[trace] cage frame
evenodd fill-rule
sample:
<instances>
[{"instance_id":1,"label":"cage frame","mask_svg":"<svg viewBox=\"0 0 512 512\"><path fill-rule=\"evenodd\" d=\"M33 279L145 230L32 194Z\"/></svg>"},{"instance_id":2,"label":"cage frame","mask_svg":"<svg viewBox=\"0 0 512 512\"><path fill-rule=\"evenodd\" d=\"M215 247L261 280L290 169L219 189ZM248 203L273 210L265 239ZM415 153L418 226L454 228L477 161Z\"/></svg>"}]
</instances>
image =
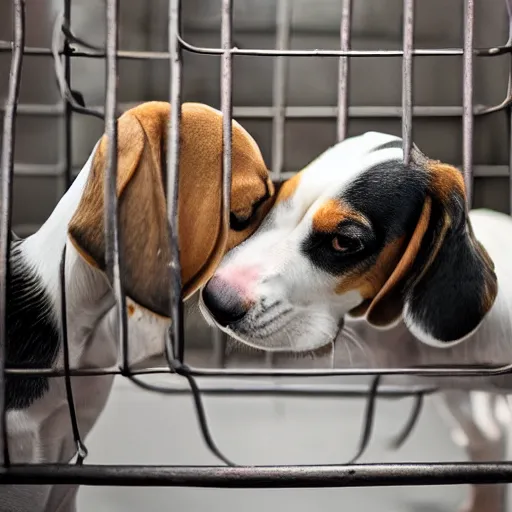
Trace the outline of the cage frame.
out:
<instances>
[{"instance_id":1,"label":"cage frame","mask_svg":"<svg viewBox=\"0 0 512 512\"><path fill-rule=\"evenodd\" d=\"M169 0L169 52L119 51L118 46L119 0L106 0L107 43L103 50L71 36L71 0L64 0L63 25L56 27L65 34L63 49L25 47L25 0L13 0L14 42L0 41L0 52L12 52L8 97L4 107L3 148L0 171L2 202L0 220L0 408L0 439L4 461L0 469L0 484L57 484L259 488L290 487L347 487L397 485L437 485L497 483L512 483L512 463L410 463L297 466L148 466L82 465L87 452L78 432L74 432L78 455L76 464L10 464L5 421L5 375L44 375L48 377L64 377L69 382L70 376L120 374L136 382L136 375L174 372L186 378L194 391L194 379L198 377L320 377L345 375L474 376L489 376L510 373L512 364L492 367L463 366L377 369L287 370L247 370L191 368L184 364L184 343L179 254L176 232L178 186L180 108L172 108L168 137L167 201L172 260L170 265L172 326L165 344L168 368L129 369L125 297L122 290L117 222L116 171L117 115L129 105L118 108L116 76L118 59L164 59L170 62L170 101L172 105L181 105L182 55L183 51L221 56L221 110L223 114L223 222L228 223L231 179L231 117L271 117L273 121L273 149L271 177L279 182L291 174L282 172L284 128L285 120L292 117L336 117L338 141L346 138L348 121L351 117L377 115L401 118L405 163L409 158L413 137L413 118L417 116L461 116L463 128L463 174L470 205L473 176L493 174L489 166L473 166L473 144L474 117L508 109L510 126L512 63L509 68L509 90L501 105L474 105L473 78L475 57L492 57L512 53L512 40L499 47L474 49L474 0L464 0L464 42L462 48L423 49L414 47L414 0L403 0L403 50L350 50L352 0L342 0L339 50L290 50L290 0L278 0L277 48L273 50L241 49L233 46L233 0L222 0L221 27L221 44L219 48L199 47L191 44L182 35L180 14L181 0ZM14 173L15 115L31 114L45 116L64 115L65 139L60 164L45 171L63 178L66 189L73 180L71 136L71 116L74 112L105 118L105 132L109 138L105 182L105 222L107 272L118 304L119 337L123 363L122 368L69 369L69 361L63 370L5 368L6 292L9 275L8 252L12 238L12 184ZM369 57L402 57L402 107L349 107L348 80L350 72L350 59ZM286 107L285 58L313 57L339 59L338 107ZM463 56L463 107L414 107L412 91L412 72L415 57L434 56ZM274 109L232 106L232 62L236 55L274 57ZM19 88L23 55L52 55L63 56L63 104L45 106L19 104ZM72 58L104 58L106 62L106 100L103 108L80 106L70 93ZM267 387L256 385L251 388L211 386L200 393L288 394L293 395L366 396L367 387L326 389L318 386ZM388 386L376 391L379 396L397 397L436 392L435 386L416 389ZM25 166L16 173L41 176L42 169L38 166ZM68 400L73 423L74 409L72 393L68 390ZM65 313L63 319L63 349L67 351ZM161 391L180 394L184 389L170 388ZM512 176L512 143L508 169ZM222 337L216 337L216 344L222 344ZM72 43L86 48L78 51ZM510 15L510 0L506 0Z\"/></svg>"}]
</instances>

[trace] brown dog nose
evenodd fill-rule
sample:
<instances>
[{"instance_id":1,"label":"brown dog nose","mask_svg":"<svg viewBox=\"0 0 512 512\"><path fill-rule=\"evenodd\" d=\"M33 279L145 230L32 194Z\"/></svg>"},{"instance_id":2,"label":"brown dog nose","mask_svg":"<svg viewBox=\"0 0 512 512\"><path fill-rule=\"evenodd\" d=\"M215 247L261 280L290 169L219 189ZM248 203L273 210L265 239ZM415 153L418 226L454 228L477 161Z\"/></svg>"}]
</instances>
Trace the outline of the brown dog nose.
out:
<instances>
[{"instance_id":1,"label":"brown dog nose","mask_svg":"<svg viewBox=\"0 0 512 512\"><path fill-rule=\"evenodd\" d=\"M213 277L202 291L204 303L218 324L225 327L238 321L244 317L248 310L242 297L238 291L232 286L221 278L217 277Z\"/></svg>"}]
</instances>

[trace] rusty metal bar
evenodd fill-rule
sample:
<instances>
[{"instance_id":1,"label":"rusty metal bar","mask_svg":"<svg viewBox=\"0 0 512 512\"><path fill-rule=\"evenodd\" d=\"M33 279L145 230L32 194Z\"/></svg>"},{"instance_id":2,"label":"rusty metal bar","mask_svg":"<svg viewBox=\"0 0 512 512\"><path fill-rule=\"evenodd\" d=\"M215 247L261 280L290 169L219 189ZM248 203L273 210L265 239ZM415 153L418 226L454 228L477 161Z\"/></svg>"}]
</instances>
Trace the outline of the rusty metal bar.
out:
<instances>
[{"instance_id":1,"label":"rusty metal bar","mask_svg":"<svg viewBox=\"0 0 512 512\"><path fill-rule=\"evenodd\" d=\"M334 106L322 106L285 106L284 111L286 119L292 118L297 119L323 119L336 118L338 114L338 108ZM402 106L349 106L348 113L348 118L400 118L403 114ZM412 110L414 117L462 117L464 109L460 106L414 106ZM274 106L233 106L233 114L235 118L264 119L272 119L274 115ZM64 110L62 105L19 104L17 115L52 116L63 116ZM489 110L496 107L476 104L473 107L473 116L479 116L486 115ZM118 111L123 112L139 104L139 103L118 103ZM91 106L90 109L103 114L104 108L99 106ZM2 104L0 111L6 110ZM503 106L500 110L507 107Z\"/></svg>"},{"instance_id":2,"label":"rusty metal bar","mask_svg":"<svg viewBox=\"0 0 512 512\"><path fill-rule=\"evenodd\" d=\"M232 45L232 10L233 0L222 0L221 37L222 54L221 61L221 109L223 117L223 182L222 205L223 211L222 220L225 226L229 229L229 221L231 197L231 179L232 147L232 116L233 112L232 99L232 70L233 54L231 53Z\"/></svg>"},{"instance_id":3,"label":"rusty metal bar","mask_svg":"<svg viewBox=\"0 0 512 512\"><path fill-rule=\"evenodd\" d=\"M353 56L370 57L374 56L393 57L401 57L404 53L400 50L350 50L346 51L338 50L299 50L292 53L285 53L284 56L293 56L306 57L311 56L330 57ZM149 51L136 51L118 50L117 55L118 59L137 60L168 60L170 56L169 52ZM463 54L463 50L459 48L446 48L442 49L414 49L413 56L459 56ZM512 47L505 45L499 46L474 49L473 53L477 56L488 57L494 57L511 53ZM283 55L278 50L233 49L232 54L238 54L259 56L272 55L270 56ZM73 57L82 58L95 58L100 59L106 57L106 52L94 50L73 50ZM185 41L180 37L184 44L184 49L196 53L200 53L221 55L223 50L212 48L205 48L193 46ZM43 47L33 47L25 46L24 55L37 56L52 56L51 49ZM12 52L12 42L0 40L0 53Z\"/></svg>"},{"instance_id":4,"label":"rusty metal bar","mask_svg":"<svg viewBox=\"0 0 512 512\"><path fill-rule=\"evenodd\" d=\"M463 61L463 163L463 170L466 192L467 203L471 208L473 192L472 190L473 142L474 123L473 112L473 72L474 56L473 52L474 36L474 0L465 0L464 5L464 38Z\"/></svg>"},{"instance_id":5,"label":"rusty metal bar","mask_svg":"<svg viewBox=\"0 0 512 512\"><path fill-rule=\"evenodd\" d=\"M402 74L402 129L403 151L404 165L408 165L413 141L412 117L413 107L413 54L414 32L414 0L404 0L403 5L403 45Z\"/></svg>"},{"instance_id":6,"label":"rusty metal bar","mask_svg":"<svg viewBox=\"0 0 512 512\"><path fill-rule=\"evenodd\" d=\"M64 97L64 161L66 166L64 180L65 190L67 190L73 181L72 170L72 117L73 111L71 103L66 99ZM70 90L72 89L71 80L71 48L67 37L65 38L63 51L64 55L64 72L66 82ZM64 0L64 23L69 27L71 23L71 0Z\"/></svg>"},{"instance_id":7,"label":"rusty metal bar","mask_svg":"<svg viewBox=\"0 0 512 512\"><path fill-rule=\"evenodd\" d=\"M74 466L54 464L42 465L18 465L0 470L0 485L15 484L37 485L46 484L73 484L99 486L184 487L221 488L326 488L397 486L416 486L512 483L512 463L460 463L456 462L428 463L398 463L376 464L296 466L240 466L234 467L212 466L138 466L88 465L78 468Z\"/></svg>"},{"instance_id":8,"label":"rusty metal bar","mask_svg":"<svg viewBox=\"0 0 512 512\"><path fill-rule=\"evenodd\" d=\"M273 105L274 113L273 117L272 152L272 171L277 177L281 172L283 167L284 153L284 133L286 117L285 114L287 79L286 81L287 65L287 58L282 56L274 58L273 83ZM276 28L276 49L282 50L289 48L290 36L291 13L293 4L288 0L278 0L277 5Z\"/></svg>"},{"instance_id":9,"label":"rusty metal bar","mask_svg":"<svg viewBox=\"0 0 512 512\"><path fill-rule=\"evenodd\" d=\"M6 421L5 372L8 329L7 324L8 291L10 276L10 254L12 235L11 227L12 221L12 199L15 141L15 125L16 113L19 96L25 37L25 0L13 0L13 26L14 38L8 87L8 92L3 122L1 165L1 204L0 227L0 375L0 450L4 466L8 466L10 462Z\"/></svg>"},{"instance_id":10,"label":"rusty metal bar","mask_svg":"<svg viewBox=\"0 0 512 512\"><path fill-rule=\"evenodd\" d=\"M170 247L170 277L171 281L170 292L170 315L172 320L169 340L172 346L165 347L169 356L171 354L183 363L184 356L184 339L183 310L181 296L182 287L180 257L178 239L178 200L181 108L182 59L180 44L177 36L180 26L181 0L169 0L169 44L170 66L170 89L169 93L171 106L171 110L168 137L168 143L169 153L167 167L167 201Z\"/></svg>"},{"instance_id":11,"label":"rusty metal bar","mask_svg":"<svg viewBox=\"0 0 512 512\"><path fill-rule=\"evenodd\" d=\"M339 58L338 85L338 100L337 123L337 141L343 141L347 136L348 131L349 103L348 99L349 93L349 86L350 60L346 55ZM344 51L350 50L351 30L352 0L342 0L342 8L340 28L340 49Z\"/></svg>"},{"instance_id":12,"label":"rusty metal bar","mask_svg":"<svg viewBox=\"0 0 512 512\"><path fill-rule=\"evenodd\" d=\"M123 370L128 371L128 331L127 324L126 303L121 280L118 214L117 179L118 166L117 157L118 131L117 122L117 86L118 70L117 61L118 39L118 0L107 0L106 20L107 24L106 83L105 116L105 132L108 139L104 194L105 222L105 256L107 275L113 288L117 306L117 332L120 342Z\"/></svg>"},{"instance_id":13,"label":"rusty metal bar","mask_svg":"<svg viewBox=\"0 0 512 512\"><path fill-rule=\"evenodd\" d=\"M358 57L403 57L403 50L349 50L345 51L339 50L273 50L232 48L230 52L233 55L256 56L278 56L301 57L339 57L343 56ZM411 55L418 56L452 56L463 55L463 50L459 48L443 48L439 49L414 49ZM185 40L179 36L183 49L195 53L207 55L221 55L225 52L221 48L202 47L196 46L189 43ZM510 47L502 46L477 50L473 50L473 53L480 56L494 56L512 52Z\"/></svg>"}]
</instances>

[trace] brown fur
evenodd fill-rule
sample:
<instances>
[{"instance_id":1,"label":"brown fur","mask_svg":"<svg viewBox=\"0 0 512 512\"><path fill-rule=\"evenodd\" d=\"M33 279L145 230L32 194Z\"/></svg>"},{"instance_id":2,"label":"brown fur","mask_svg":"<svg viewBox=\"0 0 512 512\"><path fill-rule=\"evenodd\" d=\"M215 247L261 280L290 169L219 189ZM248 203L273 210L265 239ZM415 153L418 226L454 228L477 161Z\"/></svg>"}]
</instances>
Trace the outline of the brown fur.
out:
<instances>
[{"instance_id":1,"label":"brown fur","mask_svg":"<svg viewBox=\"0 0 512 512\"><path fill-rule=\"evenodd\" d=\"M123 273L123 281L127 296L156 313L165 314L168 310L169 281L168 276L169 248L165 194L166 168L165 158L170 106L167 102L148 102L129 110L118 119L118 170L117 185ZM242 232L225 231L221 218L222 176L222 114L208 106L196 103L184 103L182 107L180 134L179 196L178 213L179 239L184 297L188 296L210 277L226 250L243 241L257 228L269 206L263 205L250 226ZM96 152L89 178L79 205L69 225L69 235L75 246L88 262L104 269L105 246L103 216L103 195L106 160L107 137L103 136ZM252 137L237 123L233 121L231 211L245 213L268 192L272 197L273 187L259 149Z\"/></svg>"},{"instance_id":2,"label":"brown fur","mask_svg":"<svg viewBox=\"0 0 512 512\"><path fill-rule=\"evenodd\" d=\"M430 160L427 166L430 173L430 177L432 186L437 192L438 197L445 203L449 202L450 195L456 194L465 199L465 185L463 175L455 168L449 165L436 161ZM488 277L485 281L485 287L482 293L482 305L483 311L488 312L494 302L497 292L497 283L495 278ZM468 229L472 243L478 253L489 269L494 270L494 264L483 246L475 239L470 224ZM451 222L447 215L443 229L444 233L448 228ZM433 261L432 257L429 264Z\"/></svg>"},{"instance_id":3,"label":"brown fur","mask_svg":"<svg viewBox=\"0 0 512 512\"><path fill-rule=\"evenodd\" d=\"M419 220L408 244L402 256L387 280L371 303L368 309L368 320L375 325L384 325L392 322L400 313L402 307L401 298L397 300L397 292L399 286L407 276L412 266L420 248L422 241L429 224L431 209L431 199L427 196ZM425 267L424 271L429 268Z\"/></svg>"},{"instance_id":4,"label":"brown fur","mask_svg":"<svg viewBox=\"0 0 512 512\"><path fill-rule=\"evenodd\" d=\"M451 196L455 194L462 198L465 198L465 186L463 177L457 168L441 162L432 160L427 160L426 166L429 173L429 177L432 189L436 191L436 196L446 205L449 201Z\"/></svg>"},{"instance_id":5,"label":"brown fur","mask_svg":"<svg viewBox=\"0 0 512 512\"><path fill-rule=\"evenodd\" d=\"M384 284L396 266L400 257L400 252L404 242L404 238L399 238L388 244L381 252L375 263L369 270L361 272L355 272L346 277L344 277L338 285L335 290L337 294L342 294L352 290L358 290L364 299L373 299L383 287Z\"/></svg>"},{"instance_id":6,"label":"brown fur","mask_svg":"<svg viewBox=\"0 0 512 512\"><path fill-rule=\"evenodd\" d=\"M275 201L277 203L283 202L291 198L297 189L300 183L301 177L301 173L296 173L293 177L283 182L280 188Z\"/></svg>"},{"instance_id":7,"label":"brown fur","mask_svg":"<svg viewBox=\"0 0 512 512\"><path fill-rule=\"evenodd\" d=\"M430 191L425 201L421 215L415 230L403 255L395 269L380 291L371 302L367 302L365 307L358 309L354 312L358 315L367 307L367 319L375 325L384 325L390 323L398 317L402 308L402 296L400 292L401 286L407 278L417 255L422 241L430 222L432 201L430 194L447 207L442 225L439 230L432 250L422 270L414 279L413 286L421 280L436 258L453 221L449 214L449 204L455 195L462 205L465 199L464 181L462 175L455 167L435 161L427 160L426 167L429 173ZM485 313L489 310L493 303L497 292L497 286L495 277L486 280L485 288L482 292L482 303ZM493 269L494 265L483 247L474 238L470 224L467 225L471 240L480 255L489 268Z\"/></svg>"},{"instance_id":8,"label":"brown fur","mask_svg":"<svg viewBox=\"0 0 512 512\"><path fill-rule=\"evenodd\" d=\"M318 232L327 233L331 233L335 232L340 222L346 219L352 219L367 225L369 223L362 214L352 209L341 201L329 199L317 209L312 220L313 229Z\"/></svg>"}]
</instances>

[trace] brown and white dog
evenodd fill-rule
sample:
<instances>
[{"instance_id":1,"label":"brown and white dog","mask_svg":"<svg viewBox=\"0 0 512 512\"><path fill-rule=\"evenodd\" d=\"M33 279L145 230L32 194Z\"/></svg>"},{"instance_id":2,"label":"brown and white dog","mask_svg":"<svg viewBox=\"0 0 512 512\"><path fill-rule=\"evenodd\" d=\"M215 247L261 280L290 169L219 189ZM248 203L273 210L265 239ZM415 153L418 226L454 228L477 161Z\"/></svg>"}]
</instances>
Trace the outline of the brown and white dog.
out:
<instances>
[{"instance_id":1,"label":"brown and white dog","mask_svg":"<svg viewBox=\"0 0 512 512\"><path fill-rule=\"evenodd\" d=\"M105 136L98 142L77 178L38 232L26 239L13 241L11 256L11 280L8 292L8 314L7 363L10 367L63 368L60 330L59 262L66 245L66 286L68 337L71 368L111 367L119 363L119 349L116 338L116 312L114 296L104 273L103 189L107 140ZM161 102L148 102L129 110L118 119L118 175L119 219L123 265L123 280L127 297L130 364L139 364L163 352L164 334L169 325L168 239L165 191L167 130L171 105ZM232 144L231 226L227 233L221 222L222 158L222 114L203 104L187 103L182 105L178 224L184 294L187 298L208 279L226 251L242 241L254 231L270 206L274 190L258 146L243 127L233 121ZM11 460L15 463L69 462L75 451L63 378L9 376L6 385L8 435ZM3 486L0 490L0 512L74 511L77 486ZM113 380L112 376L72 378L78 424L82 437L87 436L106 404Z\"/></svg>"},{"instance_id":2,"label":"brown and white dog","mask_svg":"<svg viewBox=\"0 0 512 512\"><path fill-rule=\"evenodd\" d=\"M309 352L334 344L336 367L399 368L441 364L505 364L511 362L512 318L512 218L490 210L467 211L463 177L456 168L429 159L414 146L409 166L404 166L401 138L375 132L369 132L334 145L281 187L273 208L256 232L247 240L228 253L201 294L201 309L226 333L243 343L273 353ZM441 387L456 388L444 394L446 404L466 436L467 450L472 460L495 460L504 454L503 426L496 418L494 397L512 390L512 378L449 378L438 379ZM469 504L471 510L500 511L504 505L504 487L480 487ZM472 414L468 403L483 396L468 394L475 389L484 391L485 418ZM358 341L349 347L345 334L337 335L344 318ZM483 414L484 406L475 407Z\"/></svg>"}]
</instances>

